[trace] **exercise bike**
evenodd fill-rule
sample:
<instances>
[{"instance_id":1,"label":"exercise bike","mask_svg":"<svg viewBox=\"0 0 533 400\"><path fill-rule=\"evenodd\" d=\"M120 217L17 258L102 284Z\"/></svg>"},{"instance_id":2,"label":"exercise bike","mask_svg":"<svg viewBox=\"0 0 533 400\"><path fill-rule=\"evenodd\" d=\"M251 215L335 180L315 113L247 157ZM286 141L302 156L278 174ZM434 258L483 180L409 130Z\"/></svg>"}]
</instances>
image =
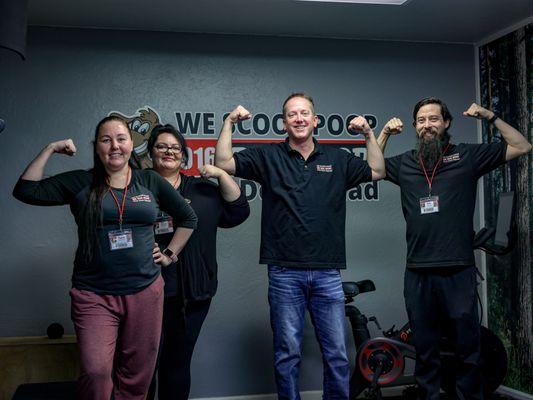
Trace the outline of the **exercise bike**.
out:
<instances>
[{"instance_id":1,"label":"exercise bike","mask_svg":"<svg viewBox=\"0 0 533 400\"><path fill-rule=\"evenodd\" d=\"M394 326L387 330L383 330L375 316L367 317L353 304L355 296L377 290L371 279L355 282L342 282L345 298L345 314L350 322L352 334L357 352L355 366L350 381L350 400L354 400L364 390L369 389L371 396L381 399L381 387L405 384L405 379L400 383L400 379L403 375L407 358L415 360L416 352L412 342L412 333L408 322L399 329ZM512 251L511 231L514 197L514 192L500 194L496 228L484 228L477 233L474 240L474 248L482 250L491 255L503 255ZM489 397L502 383L507 371L507 356L506 351L500 339L486 327L481 326L481 356L480 365L485 397ZM456 360L452 345L447 337L443 336L441 340L441 388L449 394L455 394L455 380ZM367 327L371 321L382 332L382 336L372 338ZM408 384L414 384L413 378Z\"/></svg>"}]
</instances>

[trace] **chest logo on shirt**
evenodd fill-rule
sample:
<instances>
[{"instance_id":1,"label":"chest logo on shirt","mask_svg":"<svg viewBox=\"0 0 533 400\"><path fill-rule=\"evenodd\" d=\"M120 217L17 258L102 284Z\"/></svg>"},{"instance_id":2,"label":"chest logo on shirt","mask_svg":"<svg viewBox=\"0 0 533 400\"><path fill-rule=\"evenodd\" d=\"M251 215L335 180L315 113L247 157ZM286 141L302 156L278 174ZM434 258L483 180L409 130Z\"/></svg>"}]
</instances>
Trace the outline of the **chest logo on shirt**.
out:
<instances>
[{"instance_id":1,"label":"chest logo on shirt","mask_svg":"<svg viewBox=\"0 0 533 400\"><path fill-rule=\"evenodd\" d=\"M325 172L329 173L333 172L333 166L331 165L316 165L316 168L318 172Z\"/></svg>"},{"instance_id":2,"label":"chest logo on shirt","mask_svg":"<svg viewBox=\"0 0 533 400\"><path fill-rule=\"evenodd\" d=\"M135 203L142 202L151 202L151 200L150 196L145 194L141 194L141 195L132 196L131 199L131 201Z\"/></svg>"},{"instance_id":3,"label":"chest logo on shirt","mask_svg":"<svg viewBox=\"0 0 533 400\"><path fill-rule=\"evenodd\" d=\"M454 153L456 154L453 154L443 157L442 161L443 163L447 163L456 161L460 160L460 156L459 153Z\"/></svg>"}]
</instances>

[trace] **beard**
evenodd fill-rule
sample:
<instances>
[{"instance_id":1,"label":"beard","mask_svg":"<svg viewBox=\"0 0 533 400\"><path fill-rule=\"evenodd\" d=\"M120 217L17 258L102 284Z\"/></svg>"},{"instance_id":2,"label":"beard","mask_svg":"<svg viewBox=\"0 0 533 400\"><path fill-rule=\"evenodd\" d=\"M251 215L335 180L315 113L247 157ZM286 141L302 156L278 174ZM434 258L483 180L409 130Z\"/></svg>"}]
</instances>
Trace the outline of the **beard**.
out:
<instances>
[{"instance_id":1,"label":"beard","mask_svg":"<svg viewBox=\"0 0 533 400\"><path fill-rule=\"evenodd\" d=\"M415 153L416 157L420 157L423 161L426 168L433 169L436 164L442 156L444 151L450 140L450 136L446 129L441 135L430 138L424 138L424 136L417 136L417 142L415 148Z\"/></svg>"}]
</instances>

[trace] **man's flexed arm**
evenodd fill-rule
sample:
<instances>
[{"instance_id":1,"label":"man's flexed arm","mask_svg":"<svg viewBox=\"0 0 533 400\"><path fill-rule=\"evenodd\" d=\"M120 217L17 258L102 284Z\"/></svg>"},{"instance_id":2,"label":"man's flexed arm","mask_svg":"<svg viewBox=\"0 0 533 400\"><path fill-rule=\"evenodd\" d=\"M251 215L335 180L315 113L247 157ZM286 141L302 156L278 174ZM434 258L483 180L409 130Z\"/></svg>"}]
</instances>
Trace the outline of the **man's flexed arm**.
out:
<instances>
[{"instance_id":1,"label":"man's flexed arm","mask_svg":"<svg viewBox=\"0 0 533 400\"><path fill-rule=\"evenodd\" d=\"M500 132L503 138L507 144L506 159L508 161L522 155L526 154L531 150L532 146L526 139L523 134L507 123L498 117L492 121L494 125ZM462 115L479 119L485 119L491 121L495 117L495 113L475 103L473 103Z\"/></svg>"},{"instance_id":2,"label":"man's flexed arm","mask_svg":"<svg viewBox=\"0 0 533 400\"><path fill-rule=\"evenodd\" d=\"M384 178L386 174L385 171L385 166L383 154L379 147L373 132L369 125L367 120L363 116L359 116L352 119L349 123L348 129L358 133L362 133L365 138L367 153L367 161L372 171L372 180L378 180Z\"/></svg>"},{"instance_id":3,"label":"man's flexed arm","mask_svg":"<svg viewBox=\"0 0 533 400\"><path fill-rule=\"evenodd\" d=\"M232 130L234 123L251 118L250 112L243 107L239 105L228 115L224 121L215 150L215 165L228 173L232 175L235 173L235 161L233 157L232 142Z\"/></svg>"},{"instance_id":4,"label":"man's flexed arm","mask_svg":"<svg viewBox=\"0 0 533 400\"><path fill-rule=\"evenodd\" d=\"M401 133L403 129L403 123L398 117L393 117L386 123L377 139L378 146L383 153L385 149L388 139L391 135L395 135Z\"/></svg>"}]
</instances>

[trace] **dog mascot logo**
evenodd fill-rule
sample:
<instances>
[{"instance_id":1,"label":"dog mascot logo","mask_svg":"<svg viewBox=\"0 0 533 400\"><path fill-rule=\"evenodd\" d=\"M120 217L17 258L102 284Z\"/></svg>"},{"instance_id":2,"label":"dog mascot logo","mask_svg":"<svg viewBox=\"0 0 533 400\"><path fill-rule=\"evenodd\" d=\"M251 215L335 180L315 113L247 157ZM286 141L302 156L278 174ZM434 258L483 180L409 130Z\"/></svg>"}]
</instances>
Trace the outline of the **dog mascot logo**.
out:
<instances>
[{"instance_id":1,"label":"dog mascot logo","mask_svg":"<svg viewBox=\"0 0 533 400\"><path fill-rule=\"evenodd\" d=\"M148 140L153 129L156 125L160 124L161 119L158 113L148 106L144 106L136 111L135 114L129 116L117 111L113 111L108 114L110 116L115 116L124 120L128 125L132 134L135 155L143 168L151 167L151 161L148 154L147 145Z\"/></svg>"}]
</instances>

